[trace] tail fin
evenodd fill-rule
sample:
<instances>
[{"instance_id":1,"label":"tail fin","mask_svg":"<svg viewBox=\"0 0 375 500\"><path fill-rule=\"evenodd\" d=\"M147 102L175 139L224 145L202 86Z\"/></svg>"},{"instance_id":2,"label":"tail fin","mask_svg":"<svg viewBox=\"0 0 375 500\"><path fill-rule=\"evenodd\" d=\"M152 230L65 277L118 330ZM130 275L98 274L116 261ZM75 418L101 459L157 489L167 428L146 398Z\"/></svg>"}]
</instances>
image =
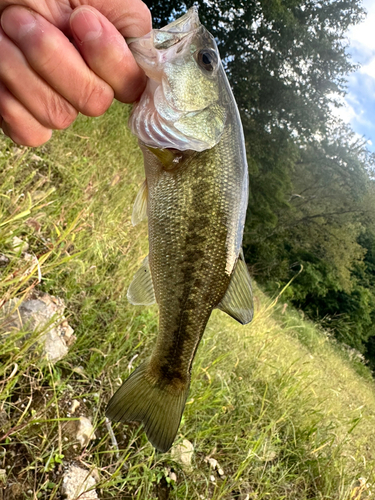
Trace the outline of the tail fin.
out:
<instances>
[{"instance_id":1,"label":"tail fin","mask_svg":"<svg viewBox=\"0 0 375 500\"><path fill-rule=\"evenodd\" d=\"M167 452L175 439L182 416L189 389L189 384L184 388L177 391L170 387L167 382L152 382L147 375L148 362L144 362L135 370L112 397L108 405L106 412L107 417L112 420L125 422L136 421L142 422L147 436L152 445L161 452Z\"/></svg>"}]
</instances>

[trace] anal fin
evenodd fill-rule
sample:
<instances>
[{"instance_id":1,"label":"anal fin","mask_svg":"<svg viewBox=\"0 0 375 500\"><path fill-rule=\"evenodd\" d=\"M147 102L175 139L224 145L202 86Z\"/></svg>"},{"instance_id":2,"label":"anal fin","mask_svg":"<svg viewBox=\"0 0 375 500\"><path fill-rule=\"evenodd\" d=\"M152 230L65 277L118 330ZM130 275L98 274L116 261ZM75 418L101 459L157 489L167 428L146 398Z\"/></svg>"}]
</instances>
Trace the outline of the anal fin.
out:
<instances>
[{"instance_id":1,"label":"anal fin","mask_svg":"<svg viewBox=\"0 0 375 500\"><path fill-rule=\"evenodd\" d=\"M148 255L143 261L139 269L135 274L133 279L128 289L127 296L130 303L134 305L150 305L156 302L155 296L151 273L149 265Z\"/></svg>"},{"instance_id":2,"label":"anal fin","mask_svg":"<svg viewBox=\"0 0 375 500\"><path fill-rule=\"evenodd\" d=\"M251 278L244 259L242 248L234 270L232 274L231 280L227 290L222 300L217 307L218 308L232 317L242 324L247 324L253 319L253 306L251 282Z\"/></svg>"}]
</instances>

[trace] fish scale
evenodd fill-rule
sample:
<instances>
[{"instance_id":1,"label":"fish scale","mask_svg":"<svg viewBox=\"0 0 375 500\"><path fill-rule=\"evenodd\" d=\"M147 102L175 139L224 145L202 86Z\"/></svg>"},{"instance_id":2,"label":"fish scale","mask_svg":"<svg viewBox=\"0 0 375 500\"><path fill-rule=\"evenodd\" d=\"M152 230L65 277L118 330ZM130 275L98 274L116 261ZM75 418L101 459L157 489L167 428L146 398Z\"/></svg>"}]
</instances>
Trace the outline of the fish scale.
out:
<instances>
[{"instance_id":1,"label":"fish scale","mask_svg":"<svg viewBox=\"0 0 375 500\"><path fill-rule=\"evenodd\" d=\"M135 224L148 215L149 256L143 262L129 287L128 296L131 303L149 305L155 300L159 307L159 330L155 346L150 357L135 370L110 400L107 410L107 417L122 422L141 421L151 443L160 451L165 452L170 448L177 433L188 394L193 359L213 309L217 307L243 324L250 322L253 314L250 276L243 258L241 246L248 194L247 164L242 127L234 98L221 63L215 41L199 21L196 8L191 8L185 16L164 28L132 42L130 48L149 79L145 92L134 108L130 121L131 130L138 136L144 159L146 179L136 199L132 220Z\"/></svg>"},{"instance_id":2,"label":"fish scale","mask_svg":"<svg viewBox=\"0 0 375 500\"><path fill-rule=\"evenodd\" d=\"M164 172L162 176L152 175L148 170L158 170L163 168L158 160L147 164L147 179L157 179L155 189L151 180L148 184L149 190L150 266L152 270L155 293L159 307L159 332L157 344L153 356L159 359L166 359L169 364L182 373L190 372L192 356L205 328L209 316L212 310L220 301L228 286L230 278L225 272L227 231L226 224L228 217L224 210L222 197L216 187L217 168L210 169L203 153L199 161L190 161L189 157L174 172ZM174 258L166 267L164 257L171 248L175 248ZM199 173L203 163L205 168L205 177L202 181ZM166 211L166 198L174 210ZM210 213L214 212L214 224L211 224ZM221 212L221 217L216 216L217 212ZM177 184L181 189L176 189Z\"/></svg>"}]
</instances>

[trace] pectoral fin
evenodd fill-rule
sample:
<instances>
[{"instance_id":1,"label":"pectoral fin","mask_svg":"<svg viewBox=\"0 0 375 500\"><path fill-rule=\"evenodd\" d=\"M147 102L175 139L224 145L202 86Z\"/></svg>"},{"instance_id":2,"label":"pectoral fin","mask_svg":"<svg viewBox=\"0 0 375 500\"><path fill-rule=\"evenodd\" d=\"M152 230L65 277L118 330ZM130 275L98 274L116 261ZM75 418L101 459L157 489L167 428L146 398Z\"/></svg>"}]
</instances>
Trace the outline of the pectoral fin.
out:
<instances>
[{"instance_id":1,"label":"pectoral fin","mask_svg":"<svg viewBox=\"0 0 375 500\"><path fill-rule=\"evenodd\" d=\"M130 303L134 305L150 305L156 302L151 273L149 265L148 256L143 261L141 266L135 274L133 279L128 289L127 296Z\"/></svg>"},{"instance_id":2,"label":"pectoral fin","mask_svg":"<svg viewBox=\"0 0 375 500\"><path fill-rule=\"evenodd\" d=\"M165 170L169 171L174 169L178 167L180 162L183 157L183 152L169 149L159 149L148 146L149 151L155 155L159 160Z\"/></svg>"},{"instance_id":3,"label":"pectoral fin","mask_svg":"<svg viewBox=\"0 0 375 500\"><path fill-rule=\"evenodd\" d=\"M163 164L164 168L168 169L172 167L175 156L173 152L171 150L167 149L161 149L150 147L148 147L149 151L153 153L160 161Z\"/></svg>"},{"instance_id":4,"label":"pectoral fin","mask_svg":"<svg viewBox=\"0 0 375 500\"><path fill-rule=\"evenodd\" d=\"M138 223L147 218L147 197L148 195L147 180L145 179L136 197L133 209L131 222L135 227Z\"/></svg>"},{"instance_id":5,"label":"pectoral fin","mask_svg":"<svg viewBox=\"0 0 375 500\"><path fill-rule=\"evenodd\" d=\"M247 324L253 319L253 305L251 283L251 279L241 250L240 254L238 259L228 288L222 300L217 307L224 312L225 312L242 324Z\"/></svg>"}]
</instances>

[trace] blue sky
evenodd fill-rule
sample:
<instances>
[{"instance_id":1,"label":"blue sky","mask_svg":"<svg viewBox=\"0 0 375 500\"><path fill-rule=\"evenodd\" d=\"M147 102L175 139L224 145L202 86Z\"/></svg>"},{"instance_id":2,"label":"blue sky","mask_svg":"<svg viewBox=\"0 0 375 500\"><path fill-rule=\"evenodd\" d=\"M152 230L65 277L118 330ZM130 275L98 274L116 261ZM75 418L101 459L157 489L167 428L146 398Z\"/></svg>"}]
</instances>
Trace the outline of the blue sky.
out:
<instances>
[{"instance_id":1,"label":"blue sky","mask_svg":"<svg viewBox=\"0 0 375 500\"><path fill-rule=\"evenodd\" d=\"M359 63L362 66L356 72L351 74L348 79L347 95L344 100L344 106L336 112L343 120L350 123L354 131L367 139L369 150L375 152L375 0L363 0L363 5L368 13L366 20L362 23L352 28L348 34L348 39L350 43L348 50L352 57L353 62Z\"/></svg>"}]
</instances>

